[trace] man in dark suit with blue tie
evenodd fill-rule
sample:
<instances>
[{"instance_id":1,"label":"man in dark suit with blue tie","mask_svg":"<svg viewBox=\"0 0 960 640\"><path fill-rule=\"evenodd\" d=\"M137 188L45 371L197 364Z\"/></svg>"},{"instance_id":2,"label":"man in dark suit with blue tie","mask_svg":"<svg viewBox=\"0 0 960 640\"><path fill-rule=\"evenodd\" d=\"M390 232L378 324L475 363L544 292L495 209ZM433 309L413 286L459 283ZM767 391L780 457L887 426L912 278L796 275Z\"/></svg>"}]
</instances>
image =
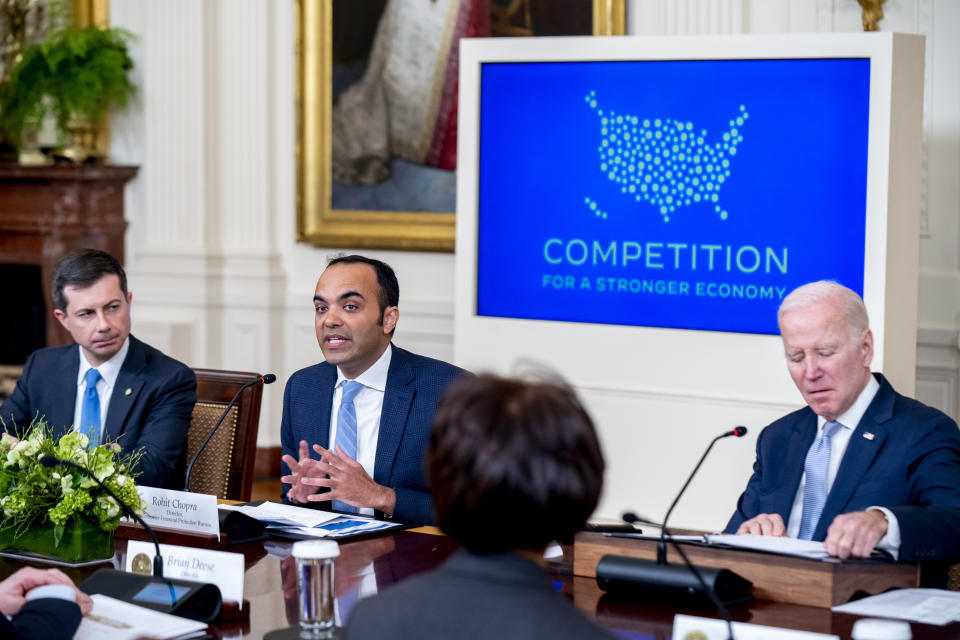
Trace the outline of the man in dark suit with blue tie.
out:
<instances>
[{"instance_id":1,"label":"man in dark suit with blue tie","mask_svg":"<svg viewBox=\"0 0 960 640\"><path fill-rule=\"evenodd\" d=\"M326 361L299 371L290 378L285 389L281 430L283 453L283 496L285 501L301 505L316 505L341 511L389 517L416 522L432 521L432 502L423 469L423 457L428 442L433 413L443 391L463 371L447 363L413 354L390 344L398 319L399 284L393 270L382 261L354 255L333 258L319 278L314 297L316 335Z\"/></svg>"},{"instance_id":2,"label":"man in dark suit with blue tie","mask_svg":"<svg viewBox=\"0 0 960 640\"><path fill-rule=\"evenodd\" d=\"M777 313L789 371L808 406L769 425L759 436L753 474L725 531L729 532L796 537L824 542L830 555L866 557L877 547L904 561L945 560L960 557L960 433L955 422L940 411L897 393L882 375L870 373L874 342L863 302L855 292L834 282L823 281L801 286L786 297Z\"/></svg>"},{"instance_id":3,"label":"man in dark suit with blue tie","mask_svg":"<svg viewBox=\"0 0 960 640\"><path fill-rule=\"evenodd\" d=\"M196 377L191 369L131 336L130 308L133 293L127 291L126 275L121 265L108 253L91 249L77 249L64 256L55 266L51 286L56 318L78 344L40 349L30 356L13 393L0 407L5 430L20 436L36 415L44 416L58 438L73 428L86 434L91 445L116 440L124 453L141 452L135 468L139 485L176 488L182 487L185 444L196 396Z\"/></svg>"}]
</instances>

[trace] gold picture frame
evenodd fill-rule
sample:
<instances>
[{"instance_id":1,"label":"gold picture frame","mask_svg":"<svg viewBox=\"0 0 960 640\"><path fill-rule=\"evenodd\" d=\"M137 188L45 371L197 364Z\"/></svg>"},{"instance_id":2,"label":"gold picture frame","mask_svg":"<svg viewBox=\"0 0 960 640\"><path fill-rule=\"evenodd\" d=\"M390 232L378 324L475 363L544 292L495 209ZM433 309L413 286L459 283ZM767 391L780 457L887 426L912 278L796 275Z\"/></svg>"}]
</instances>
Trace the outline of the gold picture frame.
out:
<instances>
[{"instance_id":1,"label":"gold picture frame","mask_svg":"<svg viewBox=\"0 0 960 640\"><path fill-rule=\"evenodd\" d=\"M314 246L449 252L454 250L455 214L333 209L330 198L331 191L332 53L332 2L325 0L297 0L296 46L297 184L297 240ZM593 35L621 35L625 33L625 0L593 0Z\"/></svg>"}]
</instances>

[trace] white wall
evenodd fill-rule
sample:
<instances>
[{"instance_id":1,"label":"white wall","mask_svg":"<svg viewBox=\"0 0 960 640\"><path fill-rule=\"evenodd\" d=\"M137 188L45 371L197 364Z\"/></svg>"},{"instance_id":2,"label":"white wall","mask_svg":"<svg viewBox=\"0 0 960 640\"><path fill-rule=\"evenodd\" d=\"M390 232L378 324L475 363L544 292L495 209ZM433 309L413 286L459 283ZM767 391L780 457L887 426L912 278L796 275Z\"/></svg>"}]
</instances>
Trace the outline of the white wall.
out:
<instances>
[{"instance_id":1,"label":"white wall","mask_svg":"<svg viewBox=\"0 0 960 640\"><path fill-rule=\"evenodd\" d=\"M191 365L277 373L278 383L264 390L260 446L278 445L282 386L293 371L321 359L312 326L312 291L327 255L341 249L318 249L294 243L295 180L294 61L294 8L292 0L110 0L111 23L134 31L139 99L132 109L111 121L114 161L141 164L141 173L127 190L127 255L136 335ZM922 222L918 357L918 397L957 415L960 384L957 338L960 321L960 77L955 70L960 54L960 4L952 0L901 0L885 3L882 29L927 34L927 76L925 86L925 203ZM715 33L860 30L859 4L854 0L629 0L628 29L631 34ZM423 354L449 359L453 349L453 255L409 252L367 252L393 264L401 281L401 319L396 343ZM675 516L677 525L720 527L717 517L701 515L730 511L707 486L694 484ZM644 444L675 455L676 477L663 478L656 493L672 493L700 452L679 447L676 434L665 428ZM608 387L584 390L598 421L619 411L623 390ZM708 461L705 471L747 477L751 454L740 446L733 455ZM744 421L763 419L752 410L744 406ZM660 503L650 503L650 516L660 516ZM706 419L713 407L705 402L701 409ZM767 407L770 414L786 407Z\"/></svg>"}]
</instances>

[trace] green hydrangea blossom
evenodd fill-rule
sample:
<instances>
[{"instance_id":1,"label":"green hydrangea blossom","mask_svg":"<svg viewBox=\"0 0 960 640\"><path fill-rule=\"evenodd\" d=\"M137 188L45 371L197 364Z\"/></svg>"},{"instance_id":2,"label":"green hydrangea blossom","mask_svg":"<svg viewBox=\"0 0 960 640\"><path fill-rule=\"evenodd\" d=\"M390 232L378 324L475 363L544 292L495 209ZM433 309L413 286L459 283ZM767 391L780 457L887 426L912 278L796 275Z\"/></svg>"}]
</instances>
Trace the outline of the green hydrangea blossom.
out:
<instances>
[{"instance_id":1,"label":"green hydrangea blossom","mask_svg":"<svg viewBox=\"0 0 960 640\"><path fill-rule=\"evenodd\" d=\"M122 455L118 443L110 442L88 450L88 436L78 432L67 433L57 441L53 439L52 430L43 419L38 417L31 424L18 442L5 432L0 439L0 530L13 528L18 536L32 528L53 523L58 543L66 525L76 518L83 518L95 523L104 531L114 531L119 525L122 514L120 506L91 478L68 467L45 467L39 464L39 458L48 455L71 461L88 469L140 515L147 507L137 493L133 468L142 453Z\"/></svg>"}]
</instances>

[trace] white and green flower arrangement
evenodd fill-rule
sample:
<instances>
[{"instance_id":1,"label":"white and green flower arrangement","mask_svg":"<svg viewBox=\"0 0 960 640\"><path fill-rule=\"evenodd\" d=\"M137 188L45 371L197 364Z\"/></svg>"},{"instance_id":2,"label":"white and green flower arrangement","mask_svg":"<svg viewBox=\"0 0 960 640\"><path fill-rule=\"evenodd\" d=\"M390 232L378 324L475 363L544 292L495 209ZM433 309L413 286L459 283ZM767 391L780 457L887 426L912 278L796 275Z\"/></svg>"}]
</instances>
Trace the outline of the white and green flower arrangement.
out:
<instances>
[{"instance_id":1,"label":"white and green flower arrangement","mask_svg":"<svg viewBox=\"0 0 960 640\"><path fill-rule=\"evenodd\" d=\"M51 429L41 417L33 421L20 441L4 433L0 439L0 533L11 534L15 540L35 529L52 526L54 546L59 546L65 531L71 524L79 524L82 520L95 525L104 533L111 534L119 526L122 513L120 505L89 477L77 470L66 466L45 467L38 461L45 455L73 462L88 469L120 498L141 515L147 506L139 497L132 470L140 454L119 455L121 448L115 441L88 448L89 441L85 434L71 431L55 442Z\"/></svg>"}]
</instances>

